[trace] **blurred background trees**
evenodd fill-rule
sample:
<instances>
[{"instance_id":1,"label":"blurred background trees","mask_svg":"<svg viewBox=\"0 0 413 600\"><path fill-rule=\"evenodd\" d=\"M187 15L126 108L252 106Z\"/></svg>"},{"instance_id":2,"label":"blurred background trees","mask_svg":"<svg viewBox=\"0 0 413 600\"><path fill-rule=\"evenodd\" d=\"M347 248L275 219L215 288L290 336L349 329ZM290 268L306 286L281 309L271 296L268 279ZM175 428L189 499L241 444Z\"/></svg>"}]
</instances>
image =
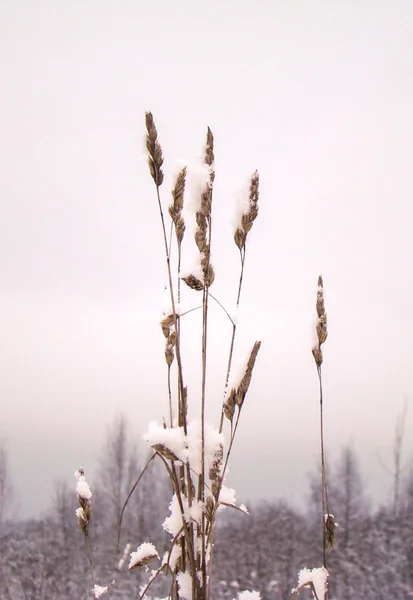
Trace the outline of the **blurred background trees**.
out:
<instances>
[{"instance_id":1,"label":"blurred background trees","mask_svg":"<svg viewBox=\"0 0 413 600\"><path fill-rule=\"evenodd\" d=\"M336 546L328 556L330 598L344 600L405 600L413 597L413 470L405 469L398 475L397 510L394 505L395 494L390 492L387 504L374 508L367 498L357 456L353 448L349 446L343 449L336 461L328 465L330 485L329 504L338 524ZM321 559L319 533L320 528L319 475L309 477L308 503L305 510L299 510L282 499L251 504L249 516L229 508L219 517L215 540L213 597L217 600L231 600L243 589L260 590L263 600L286 600L301 568L319 566ZM147 452L139 448L126 420L121 416L115 419L107 431L101 454L99 472L91 485L93 493L90 538L96 583L107 585L116 580L107 597L122 599L136 598L139 586L146 580L148 574L118 569L126 544L131 543L131 551L144 541L153 541L162 557L168 539L161 525L167 514L172 491L161 465L154 461L143 477L125 509L119 551L117 547L118 524L124 501L148 459ZM0 474L2 486L2 522L0 530L0 587L2 600L66 600L90 598L91 580L83 537L77 527L75 483L56 482L49 509L41 519L21 521L9 518L13 507L7 449L4 444L0 453ZM153 590L153 598L165 596L161 578ZM299 594L304 600L312 596L306 589Z\"/></svg>"}]
</instances>

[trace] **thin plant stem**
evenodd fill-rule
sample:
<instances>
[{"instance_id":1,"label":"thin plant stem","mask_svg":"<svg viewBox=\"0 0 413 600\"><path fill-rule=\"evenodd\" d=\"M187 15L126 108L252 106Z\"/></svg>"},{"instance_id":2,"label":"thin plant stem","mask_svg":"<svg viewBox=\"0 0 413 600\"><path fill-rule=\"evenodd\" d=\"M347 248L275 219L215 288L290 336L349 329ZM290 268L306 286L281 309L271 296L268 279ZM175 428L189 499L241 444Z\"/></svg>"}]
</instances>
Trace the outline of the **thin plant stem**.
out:
<instances>
[{"instance_id":1,"label":"thin plant stem","mask_svg":"<svg viewBox=\"0 0 413 600\"><path fill-rule=\"evenodd\" d=\"M198 499L204 502L205 492L205 416L206 392L207 349L208 319L209 281L207 275L203 295L203 316L202 339L202 378L201 401L201 474L199 482ZM201 521L201 533L202 537L201 554L202 582L203 595L205 595L207 587L206 545L205 542L205 515L203 511ZM208 217L208 259L205 270L208 275L210 263L210 256L212 233L212 219L210 214ZM210 191L210 200L212 206L212 185Z\"/></svg>"},{"instance_id":2,"label":"thin plant stem","mask_svg":"<svg viewBox=\"0 0 413 600\"><path fill-rule=\"evenodd\" d=\"M181 514L183 526L184 533L190 550L189 554L189 558L191 563L191 568L193 571L193 573L196 577L196 572L195 565L193 561L193 550L192 541L190 537L188 527L186 523L184 507L183 505L179 483L176 474L175 470L170 467L167 461L161 454L157 453L160 458L164 464L168 472L174 490L177 497L179 507Z\"/></svg>"},{"instance_id":3,"label":"thin plant stem","mask_svg":"<svg viewBox=\"0 0 413 600\"><path fill-rule=\"evenodd\" d=\"M181 278L180 280L181 264L182 252L180 243L178 243L178 254L177 277L177 300L179 305L181 301ZM176 333L177 343L180 348L180 318L177 320L175 329ZM180 388L179 377L178 380L178 399L180 395ZM173 422L171 417L171 426L172 428ZM183 398L182 401L183 403Z\"/></svg>"},{"instance_id":4,"label":"thin plant stem","mask_svg":"<svg viewBox=\"0 0 413 600\"><path fill-rule=\"evenodd\" d=\"M231 433L230 440L227 452L222 470L222 474L220 478L218 489L216 494L217 502L214 511L214 515L219 505L219 497L222 487L225 475L226 470L228 466L229 459L233 445L240 418L242 406L241 404L238 411L234 426L231 422ZM208 529L207 540L207 546L212 542L212 538L214 527L215 518L211 518L211 523Z\"/></svg>"},{"instance_id":5,"label":"thin plant stem","mask_svg":"<svg viewBox=\"0 0 413 600\"><path fill-rule=\"evenodd\" d=\"M164 242L168 276L170 291L171 302L173 314L175 330L176 332L178 330L177 321L178 321L175 307L175 299L173 289L172 275L170 261L170 255L168 245L165 222L160 195L159 185L157 183L156 188L158 204L161 220ZM180 408L183 401L184 391L183 375L180 348L180 341L177 335L176 344L176 354L178 370L179 401ZM185 434L187 434L187 424L185 419L183 425Z\"/></svg>"},{"instance_id":6,"label":"thin plant stem","mask_svg":"<svg viewBox=\"0 0 413 600\"><path fill-rule=\"evenodd\" d=\"M194 311L198 310L202 308L202 305L200 305L198 306L193 308L186 311L180 315L179 316L180 318Z\"/></svg>"},{"instance_id":7,"label":"thin plant stem","mask_svg":"<svg viewBox=\"0 0 413 600\"><path fill-rule=\"evenodd\" d=\"M325 521L326 517L329 513L328 506L327 488L326 475L325 462L324 439L323 405L323 390L322 379L321 366L317 366L317 370L319 381L320 407L320 443L321 465L321 483L322 505L322 529L323 551L323 565L327 570L327 551L326 528ZM325 598L327 598L327 594L326 592Z\"/></svg>"},{"instance_id":8,"label":"thin plant stem","mask_svg":"<svg viewBox=\"0 0 413 600\"><path fill-rule=\"evenodd\" d=\"M226 314L231 322L234 327L235 325L235 324L232 318L221 302L214 296L209 292L208 292L210 297L219 305Z\"/></svg>"},{"instance_id":9,"label":"thin plant stem","mask_svg":"<svg viewBox=\"0 0 413 600\"><path fill-rule=\"evenodd\" d=\"M91 550L88 532L86 531L84 535L88 560L91 573L92 583L94 586L94 572L93 567L91 554Z\"/></svg>"},{"instance_id":10,"label":"thin plant stem","mask_svg":"<svg viewBox=\"0 0 413 600\"><path fill-rule=\"evenodd\" d=\"M229 354L226 375L224 389L224 401L227 392L233 357L237 327L236 323L231 320L233 325L232 337L231 338ZM240 251L241 266L239 279L237 296L236 307L238 310L239 305L242 287L244 271L245 260L246 252L246 240L244 246ZM222 407L221 413L219 429L219 433L221 433L223 428L224 416L224 412Z\"/></svg>"},{"instance_id":11,"label":"thin plant stem","mask_svg":"<svg viewBox=\"0 0 413 600\"><path fill-rule=\"evenodd\" d=\"M136 481L132 487L124 503L120 514L118 526L117 548L117 552L119 550L120 536L122 521L124 512L131 497L143 476L151 463L155 458L158 453L154 452L147 462L144 468Z\"/></svg>"}]
</instances>

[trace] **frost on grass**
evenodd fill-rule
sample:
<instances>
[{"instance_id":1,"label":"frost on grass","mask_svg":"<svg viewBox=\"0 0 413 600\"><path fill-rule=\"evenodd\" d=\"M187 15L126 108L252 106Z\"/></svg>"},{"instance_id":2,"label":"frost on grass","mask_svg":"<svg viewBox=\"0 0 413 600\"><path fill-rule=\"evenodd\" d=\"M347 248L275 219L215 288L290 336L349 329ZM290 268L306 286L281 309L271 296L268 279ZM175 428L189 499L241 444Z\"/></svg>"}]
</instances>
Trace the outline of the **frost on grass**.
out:
<instances>
[{"instance_id":1,"label":"frost on grass","mask_svg":"<svg viewBox=\"0 0 413 600\"><path fill-rule=\"evenodd\" d=\"M153 544L148 542L144 542L135 551L130 554L129 570L139 568L146 565L154 558L159 558L158 552Z\"/></svg>"},{"instance_id":2,"label":"frost on grass","mask_svg":"<svg viewBox=\"0 0 413 600\"><path fill-rule=\"evenodd\" d=\"M298 586L292 590L292 593L296 593L303 587L312 583L313 585L317 600L323 600L327 589L328 571L323 567L311 569L305 568L300 571L298 575Z\"/></svg>"},{"instance_id":3,"label":"frost on grass","mask_svg":"<svg viewBox=\"0 0 413 600\"><path fill-rule=\"evenodd\" d=\"M95 584L92 591L95 599L98 599L109 590L107 586L100 586L96 584Z\"/></svg>"},{"instance_id":4,"label":"frost on grass","mask_svg":"<svg viewBox=\"0 0 413 600\"><path fill-rule=\"evenodd\" d=\"M261 600L261 597L260 592L256 591L244 591L240 593L239 592L237 600Z\"/></svg>"}]
</instances>

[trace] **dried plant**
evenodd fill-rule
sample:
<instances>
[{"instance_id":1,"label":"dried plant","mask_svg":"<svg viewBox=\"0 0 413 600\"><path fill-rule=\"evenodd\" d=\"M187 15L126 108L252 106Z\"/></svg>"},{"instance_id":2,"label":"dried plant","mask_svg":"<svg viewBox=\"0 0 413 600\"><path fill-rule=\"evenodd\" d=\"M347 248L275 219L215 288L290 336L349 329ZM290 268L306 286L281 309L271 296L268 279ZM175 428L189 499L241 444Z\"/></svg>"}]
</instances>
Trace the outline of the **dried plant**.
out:
<instances>
[{"instance_id":1,"label":"dried plant","mask_svg":"<svg viewBox=\"0 0 413 600\"><path fill-rule=\"evenodd\" d=\"M325 461L324 434L323 393L322 372L323 354L321 346L325 343L328 334L327 329L327 315L325 311L323 277L320 275L318 279L318 284L316 304L316 311L317 315L316 330L317 342L312 350L316 365L319 382L320 425L320 447L321 469L321 491L322 513L322 549L323 567L327 570L327 551L332 549L334 545L336 524L334 520L334 515L330 514L328 502L328 491ZM327 590L325 593L325 599L327 599Z\"/></svg>"},{"instance_id":2,"label":"dried plant","mask_svg":"<svg viewBox=\"0 0 413 600\"><path fill-rule=\"evenodd\" d=\"M170 306L159 322L165 341L165 356L169 411L168 424L150 427L145 437L154 452L127 498L121 513L119 528L129 499L144 473L155 458L164 464L172 486L171 516L166 519L163 527L172 534L171 544L158 570L153 572L147 584L141 588L139 598L143 598L154 580L162 571L171 574L170 598L174 600L189 596L194 600L209 600L214 527L219 506L236 506L230 496L223 497L225 475L241 412L251 381L253 371L261 342L254 344L239 381L227 395L235 343L236 325L224 307L209 291L215 280L215 270L211 260L211 246L213 219L213 193L215 176L214 159L214 139L211 129L207 129L202 171L205 177L195 213L194 243L197 249L200 269L181 277L182 245L186 229L183 213L188 170L185 166L177 175L172 191L172 200L165 215L159 191L164 180L162 150L152 113L146 113L146 145L150 173L155 185L165 254ZM210 297L217 302L229 317L232 327L222 405L216 430L205 422L207 371L209 308ZM185 384L181 347L183 316L178 309L181 302L181 281L201 296L202 323L200 332L201 358L200 394L194 392L194 397L200 397L199 420L194 423L188 423L188 390ZM251 178L247 206L237 226L234 238L240 254L240 272L236 304L239 305L244 271L247 237L258 214L259 179L256 171ZM141 568L157 557L157 550L149 543L143 543L131 557L130 570ZM230 438L226 446L223 439L224 414L230 419ZM177 249L177 259L173 262L170 255L175 244ZM82 531L86 532L90 521L80 521ZM177 388L171 384L174 374L177 378ZM169 234L166 216L171 218L171 226ZM194 443L198 450L192 455Z\"/></svg>"},{"instance_id":3,"label":"dried plant","mask_svg":"<svg viewBox=\"0 0 413 600\"><path fill-rule=\"evenodd\" d=\"M149 111L146 115L146 146L150 173L155 185L164 248L170 305L159 322L164 337L169 419L161 425L151 424L144 437L154 451L124 503L119 520L118 545L123 515L129 500L144 474L155 459L162 462L170 479L173 495L170 507L171 515L165 519L164 527L171 535L171 541L158 569L153 571L146 584L140 588L139 599L143 598L160 573L170 574L171 581L168 599L210 600L210 588L214 533L218 508L229 506L246 513L245 507L235 506L235 498L228 495L224 481L242 410L250 385L261 342L255 341L240 377L230 384L237 328L236 321L210 291L215 279L215 271L211 261L213 198L215 176L214 157L214 139L211 129L207 129L203 166L204 180L195 214L194 242L198 253L199 269L181 276L182 247L186 226L183 214L188 171L187 167L182 168L176 178L167 212L170 219L170 229L167 225L160 190L164 179L162 150L153 116ZM321 479L322 497L323 566L318 569L303 569L299 575L298 585L289 596L294 598L303 587L310 587L317 600L327 599L327 551L333 548L336 524L328 506L324 442L322 367L323 359L322 346L327 338L327 316L325 311L323 279L319 276L316 306L317 318L316 329L317 341L312 350L319 378ZM208 344L209 298L217 302L231 321L231 330L221 409L216 430L205 422ZM181 344L184 315L198 308L202 309L202 323L200 333L201 355L201 372L200 389L191 397L200 398L199 419L195 424L188 422L189 391L185 384ZM250 178L248 194L234 231L234 241L239 253L240 267L235 306L239 307L244 277L248 236L259 213L259 176L256 170ZM76 472L79 507L76 513L80 529L85 537L92 578L93 572L89 540L89 530L91 510L91 493L84 477L83 468ZM151 542L144 542L131 555L128 571L147 568L148 563L160 557ZM181 314L181 280L201 297L201 304ZM92 591L95 599L107 592L108 588L95 585ZM229 438L226 444L222 433L226 422L229 426ZM171 258L172 248L177 247L177 258L174 265ZM171 385L175 374L178 386ZM127 561L125 552L120 563ZM258 592L253 592L255 598L259 598Z\"/></svg>"}]
</instances>

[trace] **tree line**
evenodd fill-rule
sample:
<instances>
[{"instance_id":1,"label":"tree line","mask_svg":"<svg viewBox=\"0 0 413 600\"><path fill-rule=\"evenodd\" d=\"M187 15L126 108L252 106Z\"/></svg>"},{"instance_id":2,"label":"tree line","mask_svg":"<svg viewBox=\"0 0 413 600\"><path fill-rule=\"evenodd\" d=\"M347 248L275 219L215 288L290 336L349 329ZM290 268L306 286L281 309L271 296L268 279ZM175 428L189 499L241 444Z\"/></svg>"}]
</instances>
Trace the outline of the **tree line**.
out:
<instances>
[{"instance_id":1,"label":"tree line","mask_svg":"<svg viewBox=\"0 0 413 600\"><path fill-rule=\"evenodd\" d=\"M367 498L356 454L351 447L345 447L336 463L329 465L329 502L338 524L335 548L328 554L329 596L334 600L405 600L413 597L413 474L395 473L395 492L392 500L386 505L373 509ZM314 567L320 565L321 527L319 475L311 477L305 510L299 511L284 500L258 502L249 507L249 515L227 509L218 523L215 538L212 597L218 600L232 600L240 589L260 590L263 600L286 600L296 583L297 573L303 566ZM144 541L154 542L161 556L168 546L169 539L162 527L171 497L170 484L160 465L152 464L134 491L123 514L120 539L118 544L119 523L125 499L144 466L130 435L126 420L120 417L108 431L98 475L94 484L90 540L94 582L109 587L107 598L129 599L138 597L139 589L147 580L148 574L143 571L127 572L128 553ZM48 510L42 519L20 521L3 519L0 528L0 597L5 600L66 600L90 598L93 583L83 538L75 523L76 497L74 489L60 482L56 487ZM151 589L151 597L166 597L169 583L159 578ZM4 452L0 482L10 498L11 488L5 468ZM312 596L304 589L300 595L304 599ZM7 502L5 496L1 506L4 514Z\"/></svg>"}]
</instances>

